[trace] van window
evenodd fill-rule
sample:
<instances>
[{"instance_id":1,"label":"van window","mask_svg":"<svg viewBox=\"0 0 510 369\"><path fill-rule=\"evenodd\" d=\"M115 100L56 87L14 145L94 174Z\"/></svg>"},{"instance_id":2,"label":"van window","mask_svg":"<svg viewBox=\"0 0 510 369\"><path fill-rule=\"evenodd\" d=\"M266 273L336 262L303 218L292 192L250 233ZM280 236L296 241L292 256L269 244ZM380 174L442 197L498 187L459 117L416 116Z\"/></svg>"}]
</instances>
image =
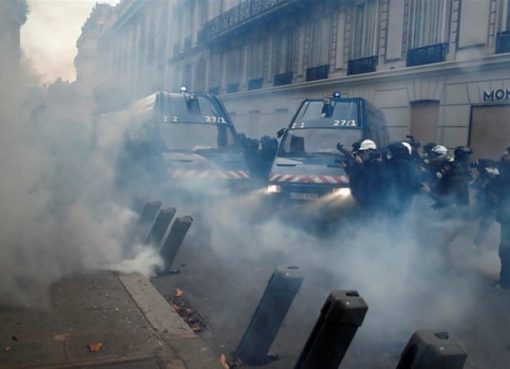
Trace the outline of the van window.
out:
<instances>
[{"instance_id":1,"label":"van window","mask_svg":"<svg viewBox=\"0 0 510 369\"><path fill-rule=\"evenodd\" d=\"M361 130L357 129L321 128L311 128L309 129L289 129L283 139L280 147L279 156L284 156L288 157L297 156L303 156L311 154L321 154L325 153L338 155L339 153L335 146L340 143L349 148L353 143L361 138Z\"/></svg>"},{"instance_id":2,"label":"van window","mask_svg":"<svg viewBox=\"0 0 510 369\"><path fill-rule=\"evenodd\" d=\"M333 126L333 122L336 120L352 120L357 122L358 118L358 104L353 101L326 101L313 100L306 102L301 110L296 117L295 122L296 124L311 122L323 125L324 127ZM356 123L357 126L360 123Z\"/></svg>"},{"instance_id":3,"label":"van window","mask_svg":"<svg viewBox=\"0 0 510 369\"><path fill-rule=\"evenodd\" d=\"M183 123L165 123L155 125L152 137L157 140L161 140L162 151L193 151L199 149L206 149L215 150L229 148L234 146L234 136L231 126L224 124L205 124Z\"/></svg>"}]
</instances>

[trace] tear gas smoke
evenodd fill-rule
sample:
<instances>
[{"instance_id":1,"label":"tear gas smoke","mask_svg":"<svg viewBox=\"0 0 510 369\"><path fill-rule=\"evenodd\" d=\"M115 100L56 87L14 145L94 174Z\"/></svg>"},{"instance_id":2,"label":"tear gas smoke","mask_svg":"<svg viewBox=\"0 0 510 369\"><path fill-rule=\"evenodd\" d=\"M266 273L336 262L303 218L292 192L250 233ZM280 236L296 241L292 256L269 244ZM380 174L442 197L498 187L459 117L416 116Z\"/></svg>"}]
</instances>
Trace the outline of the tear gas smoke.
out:
<instances>
[{"instance_id":1,"label":"tear gas smoke","mask_svg":"<svg viewBox=\"0 0 510 369\"><path fill-rule=\"evenodd\" d=\"M139 257L131 252L130 261L126 261L127 230L137 215L116 200L114 188L115 168L121 129L116 130L93 123L94 103L78 91L75 85L58 81L46 89L28 86L28 81L34 79L27 70L2 59L0 66L2 73L0 87L0 167L2 174L0 185L0 202L2 209L0 213L0 304L47 304L49 286L63 276L91 268L110 268L127 272L134 271L149 275L160 262L156 254L142 249Z\"/></svg>"},{"instance_id":2,"label":"tear gas smoke","mask_svg":"<svg viewBox=\"0 0 510 369\"><path fill-rule=\"evenodd\" d=\"M279 264L297 265L306 270L305 283L315 283L325 298L331 289L357 289L370 306L364 325L358 334L371 341L386 340L390 334L400 340L401 349L412 332L421 328L456 329L463 324L477 298L479 283L473 275L469 276L462 271L465 261L458 258L469 254L468 248L472 243L469 226L453 218L443 217L431 206L433 202L426 194L416 196L414 205L404 219L369 218L350 219L348 213L337 226L336 230L325 235L319 221L317 232L308 232L315 220L297 207L288 211L298 221L288 222L272 209L264 207L262 190L239 196L218 197L209 192L207 183L201 189L201 198L208 198L207 202L198 199L181 204L177 198L165 198L169 205L185 210L195 218L191 242L207 245L231 273L228 277L240 286L216 292L226 300L215 319L228 323L245 300L232 296L242 296L251 276L241 267L226 267L230 265L263 265L275 267ZM448 272L450 247L453 251L453 259L461 272ZM309 300L307 312L318 312L323 301ZM322 206L335 202L337 196L332 195L317 202ZM477 261L469 267L480 268ZM324 279L328 281L327 285L321 284ZM207 230L208 238L203 238ZM493 262L491 268L497 269Z\"/></svg>"}]
</instances>

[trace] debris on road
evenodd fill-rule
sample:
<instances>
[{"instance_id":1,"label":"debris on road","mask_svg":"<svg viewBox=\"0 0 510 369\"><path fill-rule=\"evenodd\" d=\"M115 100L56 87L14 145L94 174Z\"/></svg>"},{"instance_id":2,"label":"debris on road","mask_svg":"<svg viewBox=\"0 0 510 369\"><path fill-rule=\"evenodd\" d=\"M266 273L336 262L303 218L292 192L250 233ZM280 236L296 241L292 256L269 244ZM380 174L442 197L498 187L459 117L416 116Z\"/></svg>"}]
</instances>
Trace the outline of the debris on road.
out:
<instances>
[{"instance_id":1,"label":"debris on road","mask_svg":"<svg viewBox=\"0 0 510 369\"><path fill-rule=\"evenodd\" d=\"M53 336L53 339L56 341L66 341L70 339L70 334L66 333L64 334L58 334Z\"/></svg>"},{"instance_id":2,"label":"debris on road","mask_svg":"<svg viewBox=\"0 0 510 369\"><path fill-rule=\"evenodd\" d=\"M88 348L90 352L96 352L100 351L103 347L103 343L101 342L92 342L87 345L87 349Z\"/></svg>"},{"instance_id":3,"label":"debris on road","mask_svg":"<svg viewBox=\"0 0 510 369\"><path fill-rule=\"evenodd\" d=\"M176 288L175 298L176 297L182 297L184 295L184 291L178 288Z\"/></svg>"},{"instance_id":4,"label":"debris on road","mask_svg":"<svg viewBox=\"0 0 510 369\"><path fill-rule=\"evenodd\" d=\"M11 351L12 347L11 346L7 346L4 348L5 352L7 352Z\"/></svg>"},{"instance_id":5,"label":"debris on road","mask_svg":"<svg viewBox=\"0 0 510 369\"><path fill-rule=\"evenodd\" d=\"M230 367L229 363L228 363L225 355L223 354L222 353L219 360L222 366L226 369L230 369Z\"/></svg>"},{"instance_id":6,"label":"debris on road","mask_svg":"<svg viewBox=\"0 0 510 369\"><path fill-rule=\"evenodd\" d=\"M184 293L181 289L176 289L177 291L181 291L181 294L177 293L175 296L170 298L169 301L170 304L182 319L186 322L193 332L198 334L202 332L206 329L206 325L203 319L189 306L185 300L181 298Z\"/></svg>"}]
</instances>

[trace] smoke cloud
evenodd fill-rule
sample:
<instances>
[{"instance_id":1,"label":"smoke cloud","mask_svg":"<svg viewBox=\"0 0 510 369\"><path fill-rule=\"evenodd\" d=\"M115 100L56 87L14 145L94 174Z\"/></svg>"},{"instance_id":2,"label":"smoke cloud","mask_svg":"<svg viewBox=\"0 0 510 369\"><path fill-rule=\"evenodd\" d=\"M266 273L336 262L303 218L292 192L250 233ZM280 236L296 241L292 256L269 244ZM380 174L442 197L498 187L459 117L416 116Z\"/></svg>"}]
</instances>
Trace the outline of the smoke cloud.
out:
<instances>
[{"instance_id":1,"label":"smoke cloud","mask_svg":"<svg viewBox=\"0 0 510 369\"><path fill-rule=\"evenodd\" d=\"M81 94L75 85L58 81L46 88L41 88L27 66L20 67L10 60L4 59L0 61L1 78L0 89L0 168L2 175L0 186L0 297L0 304L48 304L48 287L63 276L89 269L106 268L125 271L136 271L149 276L159 262L158 256L131 245L127 254L128 229L136 219L136 214L116 196L114 183L120 133L113 133L111 128L96 124L93 117L94 103L86 96ZM140 251L140 259L132 250ZM128 255L132 261L125 261Z\"/></svg>"}]
</instances>

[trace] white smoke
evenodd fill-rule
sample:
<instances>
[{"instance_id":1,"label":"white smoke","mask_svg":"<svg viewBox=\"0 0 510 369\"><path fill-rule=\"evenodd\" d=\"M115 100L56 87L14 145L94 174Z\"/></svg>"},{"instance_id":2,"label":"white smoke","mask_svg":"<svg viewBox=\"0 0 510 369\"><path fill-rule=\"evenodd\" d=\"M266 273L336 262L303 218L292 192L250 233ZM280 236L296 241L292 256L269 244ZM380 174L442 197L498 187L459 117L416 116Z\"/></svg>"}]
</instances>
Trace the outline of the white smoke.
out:
<instances>
[{"instance_id":1,"label":"white smoke","mask_svg":"<svg viewBox=\"0 0 510 369\"><path fill-rule=\"evenodd\" d=\"M115 165L120 147L122 127L113 135L112 128L95 123L93 102L79 91L75 85L58 81L45 89L32 84L34 77L24 68L19 68L9 61L1 61L0 106L0 168L2 175L0 186L0 304L39 304L47 302L49 286L63 276L87 269L99 269L118 264L123 271L138 272L150 275L159 262L157 255L148 256L147 251L140 250L140 262L136 257L129 263L125 263L128 229L137 217L124 203L118 203L115 188Z\"/></svg>"}]
</instances>

